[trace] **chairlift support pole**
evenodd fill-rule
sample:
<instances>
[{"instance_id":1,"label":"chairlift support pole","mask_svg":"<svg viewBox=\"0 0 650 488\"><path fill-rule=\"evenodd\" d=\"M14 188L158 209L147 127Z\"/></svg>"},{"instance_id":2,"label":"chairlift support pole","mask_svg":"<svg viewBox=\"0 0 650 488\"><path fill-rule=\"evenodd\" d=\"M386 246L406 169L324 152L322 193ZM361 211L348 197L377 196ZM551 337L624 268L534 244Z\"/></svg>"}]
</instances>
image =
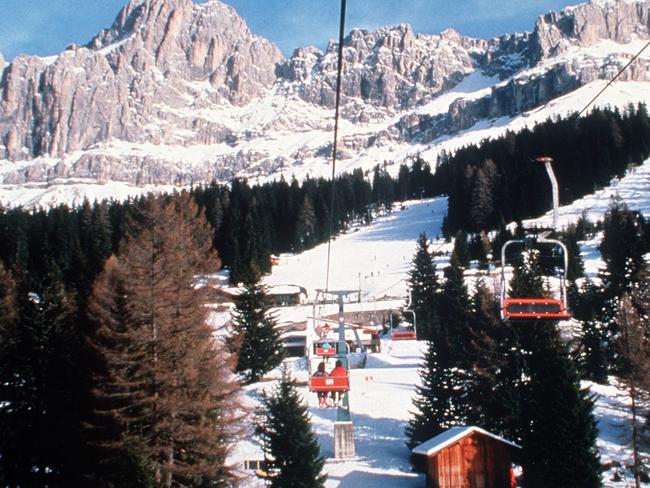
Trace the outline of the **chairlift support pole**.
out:
<instances>
[{"instance_id":1,"label":"chairlift support pole","mask_svg":"<svg viewBox=\"0 0 650 488\"><path fill-rule=\"evenodd\" d=\"M539 157L534 160L540 163L543 163L551 183L552 191L553 215L553 222L552 227L554 231L558 231L558 219L559 197L559 190L557 181L552 165L553 159L549 157Z\"/></svg>"},{"instance_id":2,"label":"chairlift support pole","mask_svg":"<svg viewBox=\"0 0 650 488\"><path fill-rule=\"evenodd\" d=\"M356 456L354 437L354 429L350 413L349 391L343 395L341 403L337 408L337 417L334 426L334 444L335 458L340 459L348 459ZM345 333L344 298L348 295L356 294L358 290L340 290L336 291L325 291L326 294L334 295L338 297L338 303L339 307L338 316L338 332L339 334L337 359L341 360L343 366L348 372L349 377L350 365L348 354L345 353L347 347L347 343L345 339Z\"/></svg>"},{"instance_id":3,"label":"chairlift support pole","mask_svg":"<svg viewBox=\"0 0 650 488\"><path fill-rule=\"evenodd\" d=\"M556 239L549 238L550 230L542 233L537 239L537 243L547 244L551 244L560 248L563 254L563 272L560 278L561 301L554 300L551 305L556 307L556 310L543 312L547 318L569 318L566 308L567 300L567 292L566 283L568 272L568 251L565 245L560 241ZM508 246L514 243L522 243L527 244L530 242L530 238L523 240L509 240L502 246L501 253L501 281L500 300L501 316L502 320L506 320L510 315L509 308L507 312L505 308L511 306L512 299L506 300L506 292L505 267L507 250ZM553 216L552 230L557 231L558 227L559 192L558 185L552 166L553 159L549 157L540 157L533 160L544 165L550 181L552 190ZM536 307L535 311L521 310L517 311L518 317L525 318L529 318L539 312L541 307L546 307L549 302L539 305L545 301L542 299L527 299L515 305L520 306ZM541 318L541 314L536 318Z\"/></svg>"}]
</instances>

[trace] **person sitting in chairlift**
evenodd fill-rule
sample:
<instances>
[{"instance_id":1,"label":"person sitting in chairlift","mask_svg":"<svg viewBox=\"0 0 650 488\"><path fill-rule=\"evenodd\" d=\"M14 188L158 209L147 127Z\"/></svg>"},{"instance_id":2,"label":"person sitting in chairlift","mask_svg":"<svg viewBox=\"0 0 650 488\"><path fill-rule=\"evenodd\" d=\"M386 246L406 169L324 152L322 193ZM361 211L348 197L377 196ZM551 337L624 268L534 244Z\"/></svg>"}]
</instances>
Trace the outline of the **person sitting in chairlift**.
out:
<instances>
[{"instance_id":1,"label":"person sitting in chairlift","mask_svg":"<svg viewBox=\"0 0 650 488\"><path fill-rule=\"evenodd\" d=\"M335 368L330 372L329 377L348 377L348 372L343 366L341 360L337 360L335 364ZM344 392L332 392L332 399L335 406L339 405L342 398L343 398Z\"/></svg>"},{"instance_id":2,"label":"person sitting in chairlift","mask_svg":"<svg viewBox=\"0 0 650 488\"><path fill-rule=\"evenodd\" d=\"M313 375L313 377L324 377L328 376L325 370L325 362L320 362L317 367L317 371ZM319 403L319 407L328 407L327 400L327 392L318 392L317 395Z\"/></svg>"}]
</instances>

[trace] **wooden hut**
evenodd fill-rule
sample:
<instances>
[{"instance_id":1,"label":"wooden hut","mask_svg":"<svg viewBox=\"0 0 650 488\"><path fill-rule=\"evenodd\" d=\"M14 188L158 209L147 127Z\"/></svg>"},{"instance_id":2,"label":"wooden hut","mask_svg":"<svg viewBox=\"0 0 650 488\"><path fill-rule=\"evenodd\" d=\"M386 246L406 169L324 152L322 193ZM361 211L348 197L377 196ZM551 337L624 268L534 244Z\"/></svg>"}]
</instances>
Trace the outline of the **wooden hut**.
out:
<instances>
[{"instance_id":1,"label":"wooden hut","mask_svg":"<svg viewBox=\"0 0 650 488\"><path fill-rule=\"evenodd\" d=\"M510 488L510 471L513 454L520 446L505 439L474 426L458 426L450 429L414 448L412 452L415 457L424 456L422 465L426 465L427 478L426 483L426 488Z\"/></svg>"}]
</instances>

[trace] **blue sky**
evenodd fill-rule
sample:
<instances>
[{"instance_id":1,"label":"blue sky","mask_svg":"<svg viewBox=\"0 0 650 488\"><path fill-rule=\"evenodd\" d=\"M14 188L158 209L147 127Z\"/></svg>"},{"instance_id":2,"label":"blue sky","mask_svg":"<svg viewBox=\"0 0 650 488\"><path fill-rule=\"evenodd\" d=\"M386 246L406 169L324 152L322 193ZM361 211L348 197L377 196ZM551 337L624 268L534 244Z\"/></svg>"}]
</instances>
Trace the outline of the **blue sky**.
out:
<instances>
[{"instance_id":1,"label":"blue sky","mask_svg":"<svg viewBox=\"0 0 650 488\"><path fill-rule=\"evenodd\" d=\"M451 26L465 35L487 38L506 33L532 30L535 18L540 14L581 2L566 0L347 0L346 32L355 27L370 29L383 26L409 22L417 33L437 33ZM128 0L0 0L0 50L8 60L19 54L51 55L60 52L72 43L85 44L101 29L110 26L120 9ZM286 56L290 56L294 48L307 45L325 47L329 39L337 38L340 0L226 0L246 21L253 32L266 38L277 44Z\"/></svg>"}]
</instances>

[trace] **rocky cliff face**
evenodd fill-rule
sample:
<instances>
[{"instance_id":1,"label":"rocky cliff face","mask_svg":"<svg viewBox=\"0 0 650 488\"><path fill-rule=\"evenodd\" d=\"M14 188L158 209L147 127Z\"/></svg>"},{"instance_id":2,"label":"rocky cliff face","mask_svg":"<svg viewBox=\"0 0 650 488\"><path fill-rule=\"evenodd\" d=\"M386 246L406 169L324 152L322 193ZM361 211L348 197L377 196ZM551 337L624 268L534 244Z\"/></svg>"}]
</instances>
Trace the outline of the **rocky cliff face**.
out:
<instances>
[{"instance_id":1,"label":"rocky cliff face","mask_svg":"<svg viewBox=\"0 0 650 488\"><path fill-rule=\"evenodd\" d=\"M198 5L189 0L132 0L120 13L111 27L101 32L85 46L73 46L54 58L20 56L4 67L0 56L0 178L5 185L77 178L101 181L119 180L136 184L178 184L239 176L262 176L303 165L307 161L327 161L336 83L337 45L331 42L325 51L310 47L296 49L291 59L284 59L274 45L252 34L233 9L216 0ZM466 37L450 29L438 35L416 34L407 24L370 31L355 29L345 38L342 115L347 123L359 128L341 139L341 158L349 158L386 143L433 142L437 137L470 128L480 120L514 115L541 105L596 79L608 79L631 58L629 43L650 38L650 0L598 0L540 17L531 33L505 35L488 41ZM441 110L420 110L447 97L467 75L479 72L494 79L492 87L478 96L450 98ZM629 68L622 79L650 81L650 58L644 57ZM596 47L606 41L611 44L605 54Z\"/></svg>"},{"instance_id":2,"label":"rocky cliff face","mask_svg":"<svg viewBox=\"0 0 650 488\"><path fill-rule=\"evenodd\" d=\"M362 30L354 30L344 39L344 69L342 93L348 98L357 98L368 104L392 110L407 109L430 100L445 89L455 85L468 74L475 70L476 60L486 48L488 42L462 36L452 30L448 30L439 35L416 35L408 24L391 28L383 28L373 32ZM337 45L331 42L325 53L313 48L298 49L291 58L280 66L279 74L294 85L295 90L304 101L333 108L335 99L337 59ZM348 114L348 118L355 118L353 114Z\"/></svg>"},{"instance_id":3,"label":"rocky cliff face","mask_svg":"<svg viewBox=\"0 0 650 488\"><path fill-rule=\"evenodd\" d=\"M604 38L621 44L625 44L639 38L648 38L650 26L650 3L641 1L617 0L595 0L590 3L568 8L560 13L552 12L537 19L531 39L530 58L534 64L549 58L559 56L574 47L585 47L593 45Z\"/></svg>"},{"instance_id":4,"label":"rocky cliff face","mask_svg":"<svg viewBox=\"0 0 650 488\"><path fill-rule=\"evenodd\" d=\"M267 41L253 35L233 9L219 2L196 5L190 0L134 0L122 10L111 28L102 32L86 46L73 46L54 58L18 57L5 69L0 85L2 100L0 107L0 159L20 160L43 155L60 156L88 148L96 143L114 138L127 141L173 142L180 144L221 142L228 134L227 128L212 124L197 125L196 118L180 116L177 112L203 105L227 102L238 105L250 102L275 82L275 64L283 58L278 49ZM179 128L187 129L189 137L180 138L176 135Z\"/></svg>"}]
</instances>

